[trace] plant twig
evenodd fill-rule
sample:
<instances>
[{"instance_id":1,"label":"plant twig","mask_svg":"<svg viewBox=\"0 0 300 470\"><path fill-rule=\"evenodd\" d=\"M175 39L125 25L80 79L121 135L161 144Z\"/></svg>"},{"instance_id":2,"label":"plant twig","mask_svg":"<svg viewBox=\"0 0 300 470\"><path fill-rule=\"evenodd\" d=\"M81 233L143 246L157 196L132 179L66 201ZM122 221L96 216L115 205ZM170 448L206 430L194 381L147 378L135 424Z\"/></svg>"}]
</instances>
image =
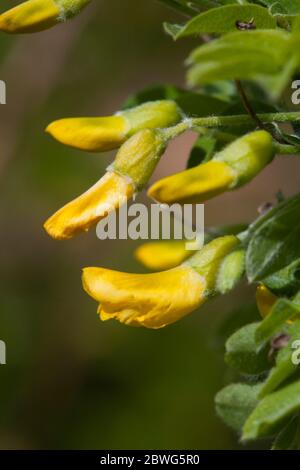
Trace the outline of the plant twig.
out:
<instances>
[{"instance_id":1,"label":"plant twig","mask_svg":"<svg viewBox=\"0 0 300 470\"><path fill-rule=\"evenodd\" d=\"M243 105L247 113L251 116L253 120L257 125L260 129L267 130L262 122L258 117L251 104L247 96L240 80L235 80L236 87L239 95L241 99Z\"/></svg>"}]
</instances>

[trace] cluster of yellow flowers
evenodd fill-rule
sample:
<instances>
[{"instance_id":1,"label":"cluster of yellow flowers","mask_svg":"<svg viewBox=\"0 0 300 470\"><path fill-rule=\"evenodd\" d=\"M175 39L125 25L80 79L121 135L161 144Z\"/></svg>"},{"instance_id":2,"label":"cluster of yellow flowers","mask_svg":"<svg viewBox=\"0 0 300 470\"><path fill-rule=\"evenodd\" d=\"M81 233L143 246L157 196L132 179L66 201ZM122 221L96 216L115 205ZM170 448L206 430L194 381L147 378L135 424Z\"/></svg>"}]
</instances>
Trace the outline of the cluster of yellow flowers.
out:
<instances>
[{"instance_id":1,"label":"cluster of yellow flowers","mask_svg":"<svg viewBox=\"0 0 300 470\"><path fill-rule=\"evenodd\" d=\"M136 253L137 259L154 270L161 269L165 271L147 274L131 274L93 267L83 269L83 286L86 292L99 303L98 311L103 321L113 318L130 325L140 325L150 328L160 328L177 320L194 310L210 297L219 293L224 293L233 288L244 273L244 250L238 236L230 235L214 239L193 255L185 250L183 242L172 242L150 243L139 247ZM98 182L84 193L57 211L44 225L49 235L56 239L67 239L88 229L145 187L170 140L186 130L193 128L193 120L185 117L174 101L161 100L147 103L107 117L62 119L51 123L45 130L61 143L84 151L99 152L119 148L115 160ZM256 131L236 140L214 155L210 161L160 180L150 187L147 194L155 200L164 203L203 202L225 191L234 189L248 182L272 160L274 153L272 138L267 131ZM0 30L12 33L40 31L79 13L90 0L30 0L0 15Z\"/></svg>"}]
</instances>

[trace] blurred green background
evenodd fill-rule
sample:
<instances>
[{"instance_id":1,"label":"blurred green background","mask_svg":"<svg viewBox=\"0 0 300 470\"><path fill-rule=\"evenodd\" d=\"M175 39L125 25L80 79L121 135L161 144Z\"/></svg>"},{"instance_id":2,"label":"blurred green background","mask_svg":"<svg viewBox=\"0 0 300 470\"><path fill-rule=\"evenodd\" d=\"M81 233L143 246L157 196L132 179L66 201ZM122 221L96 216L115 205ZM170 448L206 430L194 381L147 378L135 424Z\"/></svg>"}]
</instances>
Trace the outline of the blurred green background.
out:
<instances>
[{"instance_id":1,"label":"blurred green background","mask_svg":"<svg viewBox=\"0 0 300 470\"><path fill-rule=\"evenodd\" d=\"M97 0L74 20L43 33L26 36L0 36L0 78L7 82L7 105L0 107L1 154L0 159L0 251L0 338L7 344L7 365L0 367L0 447L12 449L134 449L230 449L239 447L238 438L215 416L214 394L233 377L223 362L224 338L236 325L258 317L257 311L242 310L253 297L253 290L244 285L230 295L212 302L178 323L159 331L130 328L113 322L101 323L96 314L96 305L81 289L80 270L86 266L103 266L127 271L142 271L132 255L137 241L98 241L94 230L65 243L51 240L42 228L43 222L58 208L86 189L102 175L114 154L92 155L63 147L43 133L48 122L61 117L87 115L105 115L115 112L129 95L148 85L164 82L184 85L184 59L194 42L187 40L175 43L162 32L162 21L181 19L155 0ZM299 163L291 157L289 166L280 158L252 183L242 190L220 197L206 205L206 226L248 221L256 216L257 206L283 187L286 194L293 193L299 184ZM186 134L173 143L155 173L153 180L183 167L194 137ZM1 0L1 11L20 2Z\"/></svg>"}]
</instances>

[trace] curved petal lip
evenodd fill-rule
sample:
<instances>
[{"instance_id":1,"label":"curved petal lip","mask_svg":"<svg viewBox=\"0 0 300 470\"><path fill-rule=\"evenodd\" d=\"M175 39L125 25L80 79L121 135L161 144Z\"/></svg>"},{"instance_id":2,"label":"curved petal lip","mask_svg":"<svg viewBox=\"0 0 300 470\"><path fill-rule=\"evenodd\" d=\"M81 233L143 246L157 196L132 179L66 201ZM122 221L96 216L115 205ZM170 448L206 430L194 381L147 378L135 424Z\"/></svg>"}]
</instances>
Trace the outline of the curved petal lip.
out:
<instances>
[{"instance_id":1,"label":"curved petal lip","mask_svg":"<svg viewBox=\"0 0 300 470\"><path fill-rule=\"evenodd\" d=\"M84 290L101 305L98 311L102 320L115 319L128 325L139 326L156 329L161 328L176 321L196 309L206 299L204 294L206 285L204 279L188 266L181 266L169 270L157 273L145 274L129 274L102 268L84 268L82 279Z\"/></svg>"},{"instance_id":2,"label":"curved petal lip","mask_svg":"<svg viewBox=\"0 0 300 470\"><path fill-rule=\"evenodd\" d=\"M112 211L119 208L125 201L133 196L134 192L134 185L125 177L112 172L107 172L98 182L87 191L80 196L69 203L59 210L45 222L44 228L51 237L62 240L71 238L75 235L81 232L88 231L90 227L105 217Z\"/></svg>"},{"instance_id":3,"label":"curved petal lip","mask_svg":"<svg viewBox=\"0 0 300 470\"><path fill-rule=\"evenodd\" d=\"M38 32L49 28L57 24L60 13L60 10L53 0L30 0L25 2L24 2L9 10L0 15L0 30L4 32L13 34L16 33L27 33Z\"/></svg>"}]
</instances>

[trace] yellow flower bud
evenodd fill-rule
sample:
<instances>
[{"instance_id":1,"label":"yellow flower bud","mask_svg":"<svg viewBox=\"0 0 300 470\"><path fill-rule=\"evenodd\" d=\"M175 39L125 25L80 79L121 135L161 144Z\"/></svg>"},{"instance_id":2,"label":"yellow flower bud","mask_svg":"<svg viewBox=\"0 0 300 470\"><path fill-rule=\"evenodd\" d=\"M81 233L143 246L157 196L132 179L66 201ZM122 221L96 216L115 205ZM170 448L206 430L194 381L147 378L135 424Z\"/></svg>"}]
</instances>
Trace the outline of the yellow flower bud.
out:
<instances>
[{"instance_id":1,"label":"yellow flower bud","mask_svg":"<svg viewBox=\"0 0 300 470\"><path fill-rule=\"evenodd\" d=\"M227 236L214 240L203 248L188 261L175 268L156 273L146 274L129 274L102 268L91 267L84 269L82 281L85 291L100 304L98 311L102 320L115 319L128 325L137 326L143 326L149 328L161 328L178 320L197 308L211 295L215 292L215 285L220 265L223 259L239 242L235 236Z\"/></svg>"},{"instance_id":2,"label":"yellow flower bud","mask_svg":"<svg viewBox=\"0 0 300 470\"><path fill-rule=\"evenodd\" d=\"M186 240L175 240L169 241L165 240L165 241L150 242L140 245L135 251L135 256L138 261L146 267L154 271L170 269L177 266L190 256L193 252L186 249Z\"/></svg>"},{"instance_id":3,"label":"yellow flower bud","mask_svg":"<svg viewBox=\"0 0 300 470\"><path fill-rule=\"evenodd\" d=\"M140 130L145 129L164 128L177 123L181 118L181 113L178 107L174 101L165 100L149 102L125 111L119 112L115 116L101 117L96 117L70 118L62 119L52 122L45 130L50 134L58 141L66 145L82 150L93 152L98 152L110 150L118 147L127 139Z\"/></svg>"},{"instance_id":4,"label":"yellow flower bud","mask_svg":"<svg viewBox=\"0 0 300 470\"><path fill-rule=\"evenodd\" d=\"M27 33L38 32L49 28L77 14L91 0L28 0L0 15L0 30L9 33Z\"/></svg>"},{"instance_id":5,"label":"yellow flower bud","mask_svg":"<svg viewBox=\"0 0 300 470\"><path fill-rule=\"evenodd\" d=\"M132 197L134 193L134 186L130 180L124 176L119 175L113 172L107 172L96 184L83 194L63 207L47 220L44 226L49 235L56 239L67 239L83 231L88 231L90 227L106 216L113 210L119 208L127 199Z\"/></svg>"},{"instance_id":6,"label":"yellow flower bud","mask_svg":"<svg viewBox=\"0 0 300 470\"><path fill-rule=\"evenodd\" d=\"M216 154L211 161L205 163L193 168L170 176L156 182L148 191L149 196L158 201L166 203L181 202L191 202L200 203L212 198L224 192L238 187L249 181L255 176L272 160L274 153L272 138L268 132L264 131L256 131L238 139L230 144L223 150Z\"/></svg>"},{"instance_id":7,"label":"yellow flower bud","mask_svg":"<svg viewBox=\"0 0 300 470\"><path fill-rule=\"evenodd\" d=\"M236 188L246 183L255 177L274 157L274 150L272 136L267 132L263 130L259 130L248 134L236 140L230 144L223 150L214 156L213 160L216 161L226 163L236 172L237 178L233 187Z\"/></svg>"},{"instance_id":8,"label":"yellow flower bud","mask_svg":"<svg viewBox=\"0 0 300 470\"><path fill-rule=\"evenodd\" d=\"M265 285L262 284L257 287L256 292L256 301L259 312L262 318L265 318L271 312L272 308L278 299L278 297L271 292Z\"/></svg>"},{"instance_id":9,"label":"yellow flower bud","mask_svg":"<svg viewBox=\"0 0 300 470\"><path fill-rule=\"evenodd\" d=\"M70 118L62 119L52 122L45 130L58 141L65 145L82 150L92 152L107 151L119 146L125 141L128 130L128 125L124 116L108 116L110 117L88 118Z\"/></svg>"},{"instance_id":10,"label":"yellow flower bud","mask_svg":"<svg viewBox=\"0 0 300 470\"><path fill-rule=\"evenodd\" d=\"M151 186L148 191L148 195L157 201L169 204L176 202L187 203L201 203L229 189L236 179L236 173L226 163L210 161L209 162L173 175L164 178L158 181Z\"/></svg>"}]
</instances>

